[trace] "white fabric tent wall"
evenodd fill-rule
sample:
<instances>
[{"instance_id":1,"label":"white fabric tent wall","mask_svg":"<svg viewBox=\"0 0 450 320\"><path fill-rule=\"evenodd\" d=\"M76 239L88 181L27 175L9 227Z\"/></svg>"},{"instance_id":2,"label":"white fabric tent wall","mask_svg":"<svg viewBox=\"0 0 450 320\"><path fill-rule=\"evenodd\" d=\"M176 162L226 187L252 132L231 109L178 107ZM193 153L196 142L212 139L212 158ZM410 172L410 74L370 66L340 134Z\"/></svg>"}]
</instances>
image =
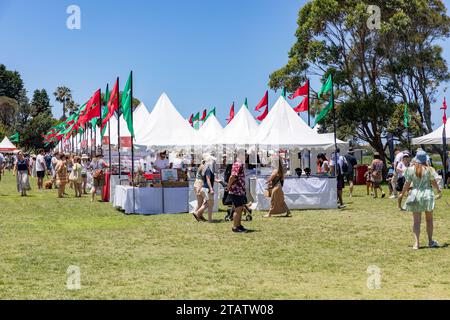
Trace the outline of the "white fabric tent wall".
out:
<instances>
[{"instance_id":1,"label":"white fabric tent wall","mask_svg":"<svg viewBox=\"0 0 450 320\"><path fill-rule=\"evenodd\" d=\"M223 137L219 140L220 144L231 145L257 145L256 135L258 130L258 125L256 121L253 116L244 104L239 111L235 116L231 122L226 126L223 132Z\"/></svg>"},{"instance_id":2,"label":"white fabric tent wall","mask_svg":"<svg viewBox=\"0 0 450 320\"><path fill-rule=\"evenodd\" d=\"M223 128L215 116L216 115L211 115L196 133L201 144L204 145L212 145L219 144L220 140L223 138L223 134L224 130Z\"/></svg>"},{"instance_id":3,"label":"white fabric tent wall","mask_svg":"<svg viewBox=\"0 0 450 320\"><path fill-rule=\"evenodd\" d=\"M327 137L317 133L302 120L289 104L284 97L280 97L270 111L268 115L260 125L256 139L261 145L276 146L287 148L309 149L314 148L325 148L334 142Z\"/></svg>"},{"instance_id":4,"label":"white fabric tent wall","mask_svg":"<svg viewBox=\"0 0 450 320\"><path fill-rule=\"evenodd\" d=\"M443 134L444 124L437 129L431 133L417 138L412 139L412 144L415 145L432 145L430 144L442 145L443 141ZM447 144L450 144L450 125L446 125L445 129L446 129L446 139Z\"/></svg>"}]
</instances>

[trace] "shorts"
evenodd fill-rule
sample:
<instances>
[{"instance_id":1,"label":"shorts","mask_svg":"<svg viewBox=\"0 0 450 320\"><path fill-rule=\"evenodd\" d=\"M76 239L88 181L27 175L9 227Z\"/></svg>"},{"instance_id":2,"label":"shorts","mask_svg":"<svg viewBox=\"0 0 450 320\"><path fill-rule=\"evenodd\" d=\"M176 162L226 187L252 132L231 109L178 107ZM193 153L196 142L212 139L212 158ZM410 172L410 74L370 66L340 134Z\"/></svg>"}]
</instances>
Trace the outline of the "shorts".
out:
<instances>
[{"instance_id":1,"label":"shorts","mask_svg":"<svg viewBox=\"0 0 450 320\"><path fill-rule=\"evenodd\" d=\"M343 190L345 186L345 184L344 175L339 175L337 178L337 190Z\"/></svg>"},{"instance_id":2,"label":"shorts","mask_svg":"<svg viewBox=\"0 0 450 320\"><path fill-rule=\"evenodd\" d=\"M344 174L344 177L347 181L349 183L354 181L354 174L353 172L351 173Z\"/></svg>"},{"instance_id":3,"label":"shorts","mask_svg":"<svg viewBox=\"0 0 450 320\"><path fill-rule=\"evenodd\" d=\"M81 173L81 177L84 179L87 178L87 173Z\"/></svg>"},{"instance_id":4,"label":"shorts","mask_svg":"<svg viewBox=\"0 0 450 320\"><path fill-rule=\"evenodd\" d=\"M45 177L45 171L37 171L36 174L37 174L37 178L40 178L41 179Z\"/></svg>"},{"instance_id":5,"label":"shorts","mask_svg":"<svg viewBox=\"0 0 450 320\"><path fill-rule=\"evenodd\" d=\"M230 202L235 208L245 206L247 203L247 197L244 195L237 195L229 194L228 197L228 202Z\"/></svg>"},{"instance_id":6,"label":"shorts","mask_svg":"<svg viewBox=\"0 0 450 320\"><path fill-rule=\"evenodd\" d=\"M402 192L404 185L406 181L405 177L399 177L397 180L396 189L398 192Z\"/></svg>"},{"instance_id":7,"label":"shorts","mask_svg":"<svg viewBox=\"0 0 450 320\"><path fill-rule=\"evenodd\" d=\"M373 182L372 181L374 187L377 188L381 186L382 182L382 180L380 180L374 179Z\"/></svg>"}]
</instances>

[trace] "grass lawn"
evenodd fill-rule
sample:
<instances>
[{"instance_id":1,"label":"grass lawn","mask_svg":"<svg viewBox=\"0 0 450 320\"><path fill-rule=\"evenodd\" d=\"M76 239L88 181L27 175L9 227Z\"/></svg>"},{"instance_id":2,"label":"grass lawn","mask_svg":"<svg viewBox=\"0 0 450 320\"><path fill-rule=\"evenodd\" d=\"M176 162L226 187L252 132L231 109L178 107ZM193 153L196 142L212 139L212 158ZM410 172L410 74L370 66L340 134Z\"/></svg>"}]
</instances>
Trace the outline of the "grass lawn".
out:
<instances>
[{"instance_id":1,"label":"grass lawn","mask_svg":"<svg viewBox=\"0 0 450 320\"><path fill-rule=\"evenodd\" d=\"M8 173L0 183L0 299L338 299L450 299L450 248L412 250L411 216L397 211L394 200L366 198L364 187L358 187L354 199L345 198L349 208L342 211L298 211L290 218L262 219L262 213L255 213L254 222L244 224L256 232L247 234L232 234L230 223L207 224L194 222L192 215L127 216L113 209L110 204L100 203L90 204L88 197L76 199L71 196L65 199L56 199L56 190L39 192L34 189L27 198L21 198L15 189L14 178ZM450 195L447 190L443 200L438 201L435 217L435 237L442 245L450 241L450 208L446 201ZM66 288L67 268L73 264L81 268L81 290L71 291ZM369 290L366 284L368 276L367 267L377 265L382 271L381 290ZM423 223L422 245L426 244L425 228ZM221 211L215 218L224 218Z\"/></svg>"}]
</instances>

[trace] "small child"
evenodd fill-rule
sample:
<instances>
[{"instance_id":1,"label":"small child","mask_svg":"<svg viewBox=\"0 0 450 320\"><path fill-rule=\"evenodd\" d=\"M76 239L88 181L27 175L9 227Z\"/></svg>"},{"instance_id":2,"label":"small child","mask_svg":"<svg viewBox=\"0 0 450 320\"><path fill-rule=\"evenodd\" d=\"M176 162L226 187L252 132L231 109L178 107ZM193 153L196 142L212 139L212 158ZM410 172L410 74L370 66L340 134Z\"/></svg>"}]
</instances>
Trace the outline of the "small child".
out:
<instances>
[{"instance_id":1,"label":"small child","mask_svg":"<svg viewBox=\"0 0 450 320\"><path fill-rule=\"evenodd\" d=\"M390 164L392 165L389 167L386 181L387 181L389 189L389 195L392 196L394 189L392 185L392 181L394 174L395 169L394 168L394 164Z\"/></svg>"},{"instance_id":2,"label":"small child","mask_svg":"<svg viewBox=\"0 0 450 320\"><path fill-rule=\"evenodd\" d=\"M369 166L367 171L364 176L366 180L367 194L368 195L372 195L374 194L373 185L373 178L372 176L373 170L371 166Z\"/></svg>"}]
</instances>

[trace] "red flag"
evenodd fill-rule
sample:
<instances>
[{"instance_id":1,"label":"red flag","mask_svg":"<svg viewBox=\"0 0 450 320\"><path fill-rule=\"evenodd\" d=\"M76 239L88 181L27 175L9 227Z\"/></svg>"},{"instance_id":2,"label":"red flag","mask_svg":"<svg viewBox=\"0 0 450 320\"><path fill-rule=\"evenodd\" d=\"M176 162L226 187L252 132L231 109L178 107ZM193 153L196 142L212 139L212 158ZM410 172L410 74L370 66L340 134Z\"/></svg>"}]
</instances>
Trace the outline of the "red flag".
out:
<instances>
[{"instance_id":1,"label":"red flag","mask_svg":"<svg viewBox=\"0 0 450 320\"><path fill-rule=\"evenodd\" d=\"M193 125L193 120L194 114L192 114L189 119L189 122L192 127Z\"/></svg>"},{"instance_id":2,"label":"red flag","mask_svg":"<svg viewBox=\"0 0 450 320\"><path fill-rule=\"evenodd\" d=\"M268 92L267 90L264 96L260 102L255 108L255 111L259 111L261 109L266 106L268 106Z\"/></svg>"},{"instance_id":3,"label":"red flag","mask_svg":"<svg viewBox=\"0 0 450 320\"><path fill-rule=\"evenodd\" d=\"M107 104L108 112L108 113L104 119L103 119L101 127L103 131L103 129L106 125L112 116L113 117L115 112L119 110L119 82L118 84L119 79L117 79L114 87L111 93L110 98Z\"/></svg>"},{"instance_id":4,"label":"red flag","mask_svg":"<svg viewBox=\"0 0 450 320\"><path fill-rule=\"evenodd\" d=\"M305 112L309 110L309 98L307 97L305 97L299 105L293 110L297 113Z\"/></svg>"},{"instance_id":5,"label":"red flag","mask_svg":"<svg viewBox=\"0 0 450 320\"><path fill-rule=\"evenodd\" d=\"M297 89L295 93L294 94L289 96L289 99L293 100L294 99L300 96L304 96L308 95L309 89L309 80L307 80L306 84L303 86Z\"/></svg>"},{"instance_id":6,"label":"red flag","mask_svg":"<svg viewBox=\"0 0 450 320\"><path fill-rule=\"evenodd\" d=\"M443 124L446 125L447 120L446 111L447 109L446 98L444 98L443 107L442 105L441 110L444 110L443 120Z\"/></svg>"},{"instance_id":7,"label":"red flag","mask_svg":"<svg viewBox=\"0 0 450 320\"><path fill-rule=\"evenodd\" d=\"M207 115L207 111L206 108L203 112L203 114L200 120L200 121L204 121L206 119Z\"/></svg>"},{"instance_id":8,"label":"red flag","mask_svg":"<svg viewBox=\"0 0 450 320\"><path fill-rule=\"evenodd\" d=\"M261 115L256 118L259 121L263 121L267 116L269 112L269 108L267 105L264 111Z\"/></svg>"},{"instance_id":9,"label":"red flag","mask_svg":"<svg viewBox=\"0 0 450 320\"><path fill-rule=\"evenodd\" d=\"M235 114L234 105L234 101L231 107L230 112L229 119L227 119L227 124L229 124L234 118Z\"/></svg>"},{"instance_id":10,"label":"red flag","mask_svg":"<svg viewBox=\"0 0 450 320\"><path fill-rule=\"evenodd\" d=\"M80 114L76 127L84 125L84 124L93 119L99 117L101 117L101 91L99 88L91 98L87 104L84 110L85 111Z\"/></svg>"}]
</instances>

